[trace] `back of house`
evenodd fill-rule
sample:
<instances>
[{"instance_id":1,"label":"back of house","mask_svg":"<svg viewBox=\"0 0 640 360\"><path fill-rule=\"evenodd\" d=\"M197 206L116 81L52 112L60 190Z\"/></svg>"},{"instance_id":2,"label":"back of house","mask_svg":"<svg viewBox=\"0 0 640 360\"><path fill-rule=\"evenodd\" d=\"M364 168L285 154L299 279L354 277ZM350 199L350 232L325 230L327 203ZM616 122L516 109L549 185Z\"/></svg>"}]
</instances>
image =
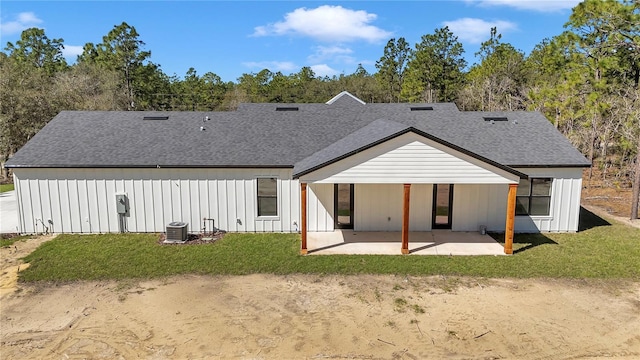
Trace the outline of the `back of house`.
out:
<instances>
[{"instance_id":1,"label":"back of house","mask_svg":"<svg viewBox=\"0 0 640 360\"><path fill-rule=\"evenodd\" d=\"M50 232L61 233L165 232L169 223L187 223L191 232L199 232L208 226L232 232L323 232L346 228L358 231L430 231L435 228L456 231L505 231L511 215L515 232L572 232L578 229L582 169L591 165L539 112L463 112L450 103L420 104L368 104L345 92L323 104L243 104L234 112L158 112L62 111L6 163L13 171L18 202L20 231L24 233Z\"/></svg>"}]
</instances>

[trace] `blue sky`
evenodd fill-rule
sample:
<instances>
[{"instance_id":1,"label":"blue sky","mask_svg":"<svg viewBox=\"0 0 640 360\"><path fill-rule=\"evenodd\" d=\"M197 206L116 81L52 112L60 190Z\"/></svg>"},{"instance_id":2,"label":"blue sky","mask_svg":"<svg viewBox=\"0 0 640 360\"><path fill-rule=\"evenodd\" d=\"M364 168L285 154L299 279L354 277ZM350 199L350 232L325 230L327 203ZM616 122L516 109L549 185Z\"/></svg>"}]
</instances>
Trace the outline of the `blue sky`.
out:
<instances>
[{"instance_id":1,"label":"blue sky","mask_svg":"<svg viewBox=\"0 0 640 360\"><path fill-rule=\"evenodd\" d=\"M86 42L98 43L114 26L124 22L135 27L145 45L144 49L152 52L151 61L160 65L165 74L183 77L190 67L194 67L199 75L209 72L217 73L224 81L234 81L244 73L256 73L265 68L287 74L298 72L302 66L310 66L319 77L353 73L360 62L371 73L376 72L375 63L382 55L385 44L391 38L404 37L412 47L426 34L433 33L436 28L448 26L464 45L467 62L472 65L480 43L488 38L491 26L496 26L503 40L528 54L541 40L560 34L577 0L460 0L438 1L167 1L23 1L3 0L0 4L0 40L3 49L8 42L18 41L21 30L31 27L43 28L48 38L64 38L66 58L72 63Z\"/></svg>"}]
</instances>

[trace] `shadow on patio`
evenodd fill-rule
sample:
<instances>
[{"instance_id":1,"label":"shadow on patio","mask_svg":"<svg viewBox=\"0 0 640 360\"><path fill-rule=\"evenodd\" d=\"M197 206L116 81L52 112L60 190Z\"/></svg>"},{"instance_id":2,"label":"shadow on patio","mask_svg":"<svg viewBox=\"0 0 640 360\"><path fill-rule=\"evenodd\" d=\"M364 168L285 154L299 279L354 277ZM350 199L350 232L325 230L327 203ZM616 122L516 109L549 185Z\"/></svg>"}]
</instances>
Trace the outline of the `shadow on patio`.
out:
<instances>
[{"instance_id":1,"label":"shadow on patio","mask_svg":"<svg viewBox=\"0 0 640 360\"><path fill-rule=\"evenodd\" d=\"M401 255L401 232L358 232L351 230L337 230L333 232L308 232L308 254L318 255L341 254L368 254ZM454 232L447 230L436 230L429 232L409 232L409 252L413 255L504 255L504 247L488 235L482 235L476 232Z\"/></svg>"}]
</instances>

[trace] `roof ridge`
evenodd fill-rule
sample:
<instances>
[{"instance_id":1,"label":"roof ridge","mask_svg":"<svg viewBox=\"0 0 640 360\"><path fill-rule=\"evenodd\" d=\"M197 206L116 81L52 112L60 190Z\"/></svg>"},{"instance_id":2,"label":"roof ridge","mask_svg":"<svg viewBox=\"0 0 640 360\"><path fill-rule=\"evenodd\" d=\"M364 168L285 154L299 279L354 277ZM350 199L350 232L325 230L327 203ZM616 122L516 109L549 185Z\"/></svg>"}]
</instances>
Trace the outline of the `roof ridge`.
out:
<instances>
[{"instance_id":1,"label":"roof ridge","mask_svg":"<svg viewBox=\"0 0 640 360\"><path fill-rule=\"evenodd\" d=\"M335 96L333 98L326 102L326 104L330 105L332 104L344 96L348 96L360 103L360 104L365 105L366 103L360 99L353 95L347 91L342 91L342 92Z\"/></svg>"}]
</instances>

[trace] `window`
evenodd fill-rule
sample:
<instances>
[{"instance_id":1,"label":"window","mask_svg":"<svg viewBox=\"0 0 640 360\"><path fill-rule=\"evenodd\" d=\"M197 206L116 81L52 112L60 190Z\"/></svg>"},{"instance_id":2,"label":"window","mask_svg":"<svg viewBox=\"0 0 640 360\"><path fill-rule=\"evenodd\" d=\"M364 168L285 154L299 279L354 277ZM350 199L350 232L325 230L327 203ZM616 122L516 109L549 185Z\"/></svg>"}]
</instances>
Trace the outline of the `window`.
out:
<instances>
[{"instance_id":1,"label":"window","mask_svg":"<svg viewBox=\"0 0 640 360\"><path fill-rule=\"evenodd\" d=\"M277 178L257 178L257 194L258 212L258 216L278 216L277 184Z\"/></svg>"},{"instance_id":2,"label":"window","mask_svg":"<svg viewBox=\"0 0 640 360\"><path fill-rule=\"evenodd\" d=\"M552 178L532 178L529 180L521 180L517 189L516 200L516 215L546 216L550 214L551 189L552 183Z\"/></svg>"}]
</instances>

